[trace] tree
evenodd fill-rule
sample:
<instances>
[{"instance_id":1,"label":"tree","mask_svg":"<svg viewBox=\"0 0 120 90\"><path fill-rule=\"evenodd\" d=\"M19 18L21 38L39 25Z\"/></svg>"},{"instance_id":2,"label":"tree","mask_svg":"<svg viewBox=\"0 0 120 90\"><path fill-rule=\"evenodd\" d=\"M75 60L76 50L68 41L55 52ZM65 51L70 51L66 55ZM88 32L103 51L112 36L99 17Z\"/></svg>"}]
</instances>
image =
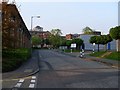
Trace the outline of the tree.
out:
<instances>
[{"instance_id":1,"label":"tree","mask_svg":"<svg viewBox=\"0 0 120 90\"><path fill-rule=\"evenodd\" d=\"M67 39L66 44L68 48L69 50L72 43L72 40L68 40Z\"/></svg>"},{"instance_id":2,"label":"tree","mask_svg":"<svg viewBox=\"0 0 120 90\"><path fill-rule=\"evenodd\" d=\"M78 49L79 50L81 45L83 44L83 40L79 38L75 38L77 39L73 39L72 42L72 43L76 43L76 49Z\"/></svg>"},{"instance_id":3,"label":"tree","mask_svg":"<svg viewBox=\"0 0 120 90\"><path fill-rule=\"evenodd\" d=\"M90 41L90 43L94 44L92 43L98 44L98 53L99 51L99 44L100 44L102 40L101 40L100 36L92 36L89 41Z\"/></svg>"},{"instance_id":4,"label":"tree","mask_svg":"<svg viewBox=\"0 0 120 90\"><path fill-rule=\"evenodd\" d=\"M32 45L36 46L41 44L42 40L39 36L32 36Z\"/></svg>"},{"instance_id":5,"label":"tree","mask_svg":"<svg viewBox=\"0 0 120 90\"><path fill-rule=\"evenodd\" d=\"M93 30L89 27L85 27L82 32L84 33L82 34L93 34Z\"/></svg>"},{"instance_id":6,"label":"tree","mask_svg":"<svg viewBox=\"0 0 120 90\"><path fill-rule=\"evenodd\" d=\"M105 50L107 50L106 47L107 43L112 41L112 39L109 34L107 35L96 36L92 36L89 41L89 42L93 44L93 43L98 44L98 52L99 50L99 44L105 45Z\"/></svg>"},{"instance_id":7,"label":"tree","mask_svg":"<svg viewBox=\"0 0 120 90\"><path fill-rule=\"evenodd\" d=\"M62 35L62 33L60 29L52 29L51 32L51 34L57 36L55 35L60 36Z\"/></svg>"},{"instance_id":8,"label":"tree","mask_svg":"<svg viewBox=\"0 0 120 90\"><path fill-rule=\"evenodd\" d=\"M100 36L101 40L101 43L99 43L105 46L105 52L107 49L107 43L112 41L112 39L110 35L109 34L107 35L102 35Z\"/></svg>"},{"instance_id":9,"label":"tree","mask_svg":"<svg viewBox=\"0 0 120 90\"><path fill-rule=\"evenodd\" d=\"M114 39L115 39L117 44L116 43L117 47L116 45L117 49L117 51L120 51L120 26L115 26L117 27L111 28L109 32L111 37Z\"/></svg>"},{"instance_id":10,"label":"tree","mask_svg":"<svg viewBox=\"0 0 120 90\"><path fill-rule=\"evenodd\" d=\"M63 38L61 38L61 41L60 46L66 46L66 44L67 40Z\"/></svg>"},{"instance_id":11,"label":"tree","mask_svg":"<svg viewBox=\"0 0 120 90\"><path fill-rule=\"evenodd\" d=\"M54 48L58 48L60 46L61 42L61 35L62 33L60 29L52 29L51 32L51 36L50 34L49 40L52 45Z\"/></svg>"},{"instance_id":12,"label":"tree","mask_svg":"<svg viewBox=\"0 0 120 90\"><path fill-rule=\"evenodd\" d=\"M89 42L93 44L94 43L96 43L96 37L98 36L92 36L89 40Z\"/></svg>"}]
</instances>

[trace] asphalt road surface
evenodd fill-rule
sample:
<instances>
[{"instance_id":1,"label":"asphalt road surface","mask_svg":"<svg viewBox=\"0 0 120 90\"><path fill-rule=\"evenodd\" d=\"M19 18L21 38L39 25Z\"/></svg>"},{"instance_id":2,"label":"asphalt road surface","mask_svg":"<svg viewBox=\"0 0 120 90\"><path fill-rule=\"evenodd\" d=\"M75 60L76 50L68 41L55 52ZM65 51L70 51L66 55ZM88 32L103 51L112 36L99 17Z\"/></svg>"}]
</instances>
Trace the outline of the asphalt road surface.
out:
<instances>
[{"instance_id":1,"label":"asphalt road surface","mask_svg":"<svg viewBox=\"0 0 120 90\"><path fill-rule=\"evenodd\" d=\"M18 88L118 88L118 69L113 68L104 64L98 62L87 60L82 60L81 58L77 57L73 57L65 55L61 53L56 52L51 50L38 50L39 59L40 67L40 71L34 75L27 77L24 78L19 80L13 83L16 84L18 82L16 86L21 86ZM23 82L22 85L19 85L19 82ZM37 66L37 63L36 64Z\"/></svg>"}]
</instances>

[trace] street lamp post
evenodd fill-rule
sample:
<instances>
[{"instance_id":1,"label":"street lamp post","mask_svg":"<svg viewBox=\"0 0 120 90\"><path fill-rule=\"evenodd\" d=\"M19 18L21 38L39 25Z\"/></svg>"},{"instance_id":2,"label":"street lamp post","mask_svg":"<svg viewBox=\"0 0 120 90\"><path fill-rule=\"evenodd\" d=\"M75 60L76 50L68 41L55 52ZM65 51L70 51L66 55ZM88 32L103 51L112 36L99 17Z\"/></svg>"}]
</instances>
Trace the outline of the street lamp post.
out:
<instances>
[{"instance_id":1,"label":"street lamp post","mask_svg":"<svg viewBox=\"0 0 120 90\"><path fill-rule=\"evenodd\" d=\"M31 32L32 30L33 19L34 17L39 18L41 17L39 16L31 16Z\"/></svg>"}]
</instances>

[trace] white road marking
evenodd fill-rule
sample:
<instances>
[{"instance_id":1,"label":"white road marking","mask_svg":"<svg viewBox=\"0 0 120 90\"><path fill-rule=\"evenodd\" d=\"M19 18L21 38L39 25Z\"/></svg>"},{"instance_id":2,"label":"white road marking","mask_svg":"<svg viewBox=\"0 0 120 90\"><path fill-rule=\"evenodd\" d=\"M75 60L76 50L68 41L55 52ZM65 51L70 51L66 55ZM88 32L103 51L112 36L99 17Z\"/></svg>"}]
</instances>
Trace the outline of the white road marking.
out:
<instances>
[{"instance_id":1,"label":"white road marking","mask_svg":"<svg viewBox=\"0 0 120 90\"><path fill-rule=\"evenodd\" d=\"M32 76L32 79L36 79L36 76Z\"/></svg>"},{"instance_id":2,"label":"white road marking","mask_svg":"<svg viewBox=\"0 0 120 90\"><path fill-rule=\"evenodd\" d=\"M20 83L24 82L24 79L20 79L19 82L22 82Z\"/></svg>"},{"instance_id":3,"label":"white road marking","mask_svg":"<svg viewBox=\"0 0 120 90\"><path fill-rule=\"evenodd\" d=\"M35 83L35 80L31 80L32 83Z\"/></svg>"},{"instance_id":4,"label":"white road marking","mask_svg":"<svg viewBox=\"0 0 120 90\"><path fill-rule=\"evenodd\" d=\"M14 86L16 87L20 87L22 84L23 83L18 83Z\"/></svg>"},{"instance_id":5,"label":"white road marking","mask_svg":"<svg viewBox=\"0 0 120 90\"><path fill-rule=\"evenodd\" d=\"M29 88L34 88L35 84L31 84L30 83Z\"/></svg>"}]
</instances>

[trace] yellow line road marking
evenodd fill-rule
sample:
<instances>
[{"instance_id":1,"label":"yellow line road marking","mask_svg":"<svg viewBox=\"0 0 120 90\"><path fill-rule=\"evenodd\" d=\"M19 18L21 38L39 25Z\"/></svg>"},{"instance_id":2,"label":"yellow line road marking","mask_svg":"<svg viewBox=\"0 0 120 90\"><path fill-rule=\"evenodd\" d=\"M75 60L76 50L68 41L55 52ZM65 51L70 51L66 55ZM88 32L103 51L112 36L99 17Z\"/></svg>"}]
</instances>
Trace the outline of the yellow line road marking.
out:
<instances>
[{"instance_id":1,"label":"yellow line road marking","mask_svg":"<svg viewBox=\"0 0 120 90\"><path fill-rule=\"evenodd\" d=\"M14 81L22 79L29 79L33 77L31 76L22 78L10 79L6 79L0 80L1 81Z\"/></svg>"}]
</instances>

